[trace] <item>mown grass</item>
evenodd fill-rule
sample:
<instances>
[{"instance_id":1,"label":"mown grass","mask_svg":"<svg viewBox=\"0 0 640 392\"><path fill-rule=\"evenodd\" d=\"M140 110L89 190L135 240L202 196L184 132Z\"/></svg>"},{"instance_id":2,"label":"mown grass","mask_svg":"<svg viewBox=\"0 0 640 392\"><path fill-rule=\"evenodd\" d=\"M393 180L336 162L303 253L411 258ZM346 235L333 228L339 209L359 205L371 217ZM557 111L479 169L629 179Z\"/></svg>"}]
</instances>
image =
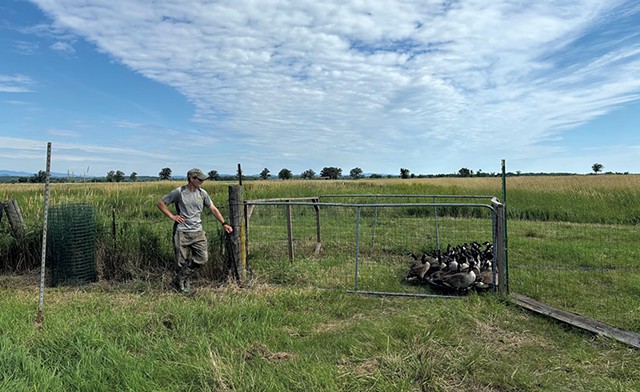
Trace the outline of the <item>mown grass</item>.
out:
<instances>
[{"instance_id":1,"label":"mown grass","mask_svg":"<svg viewBox=\"0 0 640 392\"><path fill-rule=\"evenodd\" d=\"M0 390L23 391L103 391L124 390L147 391L363 391L455 391L586 391L601 390L632 391L640 388L640 371L632 364L640 358L640 353L605 338L596 337L529 313L491 296L473 296L455 300L431 300L350 295L340 291L326 291L307 286L276 286L259 284L241 289L231 284L213 288L201 287L193 297L176 296L153 284L95 284L79 288L58 288L47 291L47 308L41 330L34 325L36 291L24 277L1 277L0 352Z\"/></svg>"}]
</instances>

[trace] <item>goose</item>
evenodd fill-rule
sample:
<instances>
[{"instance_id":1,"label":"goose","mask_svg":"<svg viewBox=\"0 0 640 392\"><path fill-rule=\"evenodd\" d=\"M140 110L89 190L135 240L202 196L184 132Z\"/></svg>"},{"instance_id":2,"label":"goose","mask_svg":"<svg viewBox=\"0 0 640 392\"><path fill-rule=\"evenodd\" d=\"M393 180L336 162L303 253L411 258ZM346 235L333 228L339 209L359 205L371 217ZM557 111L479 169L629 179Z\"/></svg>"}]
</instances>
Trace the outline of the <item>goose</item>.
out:
<instances>
[{"instance_id":1,"label":"goose","mask_svg":"<svg viewBox=\"0 0 640 392\"><path fill-rule=\"evenodd\" d=\"M407 281L420 280L424 279L424 277L430 267L430 265L427 260L424 256L419 260L416 255L412 253L407 254L412 257L413 260L410 266L410 268L406 278Z\"/></svg>"},{"instance_id":2,"label":"goose","mask_svg":"<svg viewBox=\"0 0 640 392\"><path fill-rule=\"evenodd\" d=\"M448 266L447 259L446 261L447 257L446 255L442 255L439 251L436 254L436 255L439 261L439 270L443 270L447 269L447 264Z\"/></svg>"},{"instance_id":3,"label":"goose","mask_svg":"<svg viewBox=\"0 0 640 392\"><path fill-rule=\"evenodd\" d=\"M477 290L486 290L492 287L492 285L486 283L480 280L476 280L473 284L473 287Z\"/></svg>"},{"instance_id":4,"label":"goose","mask_svg":"<svg viewBox=\"0 0 640 392\"><path fill-rule=\"evenodd\" d=\"M440 266L440 261L436 254L435 256L430 255L426 253L423 253L422 258L422 262L426 262L430 264L430 269L433 268L439 268Z\"/></svg>"},{"instance_id":5,"label":"goose","mask_svg":"<svg viewBox=\"0 0 640 392\"><path fill-rule=\"evenodd\" d=\"M474 259L472 255L467 252L463 252L462 255L462 256L464 259L464 261L460 263L458 267L461 272L469 270L470 266L470 260L472 260Z\"/></svg>"},{"instance_id":6,"label":"goose","mask_svg":"<svg viewBox=\"0 0 640 392\"><path fill-rule=\"evenodd\" d=\"M438 249L431 252L423 252L420 258L413 253L407 253L411 258L410 269L405 279L418 283L427 283L441 290L465 293L472 289L479 291L490 289L497 283L493 281L494 277L493 264L493 244L489 241L481 243L475 241L454 246L448 244L445 252Z\"/></svg>"},{"instance_id":7,"label":"goose","mask_svg":"<svg viewBox=\"0 0 640 392\"><path fill-rule=\"evenodd\" d=\"M489 242L485 242L485 249L481 252L482 254L483 259L488 260L493 260L494 255L493 252L493 244Z\"/></svg>"},{"instance_id":8,"label":"goose","mask_svg":"<svg viewBox=\"0 0 640 392\"><path fill-rule=\"evenodd\" d=\"M451 258L447 264L447 270L450 271L458 271L458 268L459 264L457 260L457 257L453 257L455 258Z\"/></svg>"},{"instance_id":9,"label":"goose","mask_svg":"<svg viewBox=\"0 0 640 392\"><path fill-rule=\"evenodd\" d=\"M493 279L493 272L490 270L481 270L476 266L474 266L474 271L476 275L476 279L474 283L474 287L478 290L486 290L491 288L494 286ZM496 278L497 280L497 275Z\"/></svg>"},{"instance_id":10,"label":"goose","mask_svg":"<svg viewBox=\"0 0 640 392\"><path fill-rule=\"evenodd\" d=\"M484 270L477 273L476 282L481 282L491 287L494 285L493 279L493 271L491 270ZM497 282L498 277L496 274L496 284Z\"/></svg>"},{"instance_id":11,"label":"goose","mask_svg":"<svg viewBox=\"0 0 640 392\"><path fill-rule=\"evenodd\" d=\"M472 266L466 271L462 272L458 272L450 274L446 274L442 275L441 279L441 283L445 286L451 289L458 291L464 291L468 289L473 285L476 280L476 275L474 271L475 269L472 261Z\"/></svg>"}]
</instances>

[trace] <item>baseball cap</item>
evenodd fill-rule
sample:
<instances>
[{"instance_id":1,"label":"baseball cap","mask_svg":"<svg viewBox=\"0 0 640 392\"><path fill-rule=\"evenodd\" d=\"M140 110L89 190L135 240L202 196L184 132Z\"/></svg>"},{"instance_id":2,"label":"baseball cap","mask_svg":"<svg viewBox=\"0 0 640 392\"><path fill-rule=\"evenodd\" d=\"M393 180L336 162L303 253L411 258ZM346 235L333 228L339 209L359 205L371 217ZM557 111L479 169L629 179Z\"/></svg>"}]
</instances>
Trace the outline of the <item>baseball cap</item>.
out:
<instances>
[{"instance_id":1,"label":"baseball cap","mask_svg":"<svg viewBox=\"0 0 640 392\"><path fill-rule=\"evenodd\" d=\"M203 173L202 170L201 170L197 168L193 168L187 172L187 176L190 177L195 177L201 180L205 180L209 177Z\"/></svg>"}]
</instances>

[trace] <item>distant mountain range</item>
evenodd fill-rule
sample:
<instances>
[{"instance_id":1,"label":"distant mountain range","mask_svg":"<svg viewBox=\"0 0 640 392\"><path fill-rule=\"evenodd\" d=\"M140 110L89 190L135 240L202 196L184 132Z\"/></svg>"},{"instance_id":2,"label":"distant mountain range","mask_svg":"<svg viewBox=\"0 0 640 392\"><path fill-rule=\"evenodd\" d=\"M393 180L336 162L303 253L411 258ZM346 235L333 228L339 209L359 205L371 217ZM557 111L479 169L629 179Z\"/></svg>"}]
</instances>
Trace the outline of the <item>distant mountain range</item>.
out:
<instances>
[{"instance_id":1,"label":"distant mountain range","mask_svg":"<svg viewBox=\"0 0 640 392\"><path fill-rule=\"evenodd\" d=\"M31 177L37 173L33 173L14 171L4 170L0 170L0 177L4 176L7 177ZM67 177L67 173L59 173L53 172L49 174L52 177Z\"/></svg>"}]
</instances>

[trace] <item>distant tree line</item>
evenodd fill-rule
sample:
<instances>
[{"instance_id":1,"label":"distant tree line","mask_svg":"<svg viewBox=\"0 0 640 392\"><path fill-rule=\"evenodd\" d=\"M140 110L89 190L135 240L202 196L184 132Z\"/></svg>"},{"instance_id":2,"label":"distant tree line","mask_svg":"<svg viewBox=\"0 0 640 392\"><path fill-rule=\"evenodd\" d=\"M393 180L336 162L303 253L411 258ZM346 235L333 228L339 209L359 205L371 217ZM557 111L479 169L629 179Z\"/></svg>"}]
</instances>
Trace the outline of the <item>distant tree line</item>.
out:
<instances>
[{"instance_id":1,"label":"distant tree line","mask_svg":"<svg viewBox=\"0 0 640 392\"><path fill-rule=\"evenodd\" d=\"M120 170L112 170L106 173L105 177L93 177L89 178L79 177L58 177L50 178L49 182L126 182L168 180L173 179L172 171L168 166L160 170L158 177L146 176L140 176L135 172L131 172L128 176ZM480 169L476 171L463 167L454 173L444 174L413 174L409 169L402 167L397 176L389 174L369 174L368 178L374 179L383 178L400 178L404 179L419 178L460 177L464 178L477 177L497 177L502 174L493 172L489 173L484 172ZM294 175L292 171L287 168L281 169L276 177L281 180L290 180L296 178L305 180L320 179L334 180L342 178L342 167L323 167L318 176L313 169L306 169L298 175ZM30 177L18 177L8 176L0 177L0 182L21 183L44 183L46 179L46 172L41 170ZM215 170L210 170L207 174L210 181L238 181L238 175L221 175ZM551 175L555 176L570 175L575 175L575 173L554 172L550 173L539 172L535 173L524 173L517 171L505 173L509 176L540 176ZM265 168L256 176L248 176L242 175L242 180L269 180L272 176L269 168ZM349 179L357 180L367 177L360 167L354 167L349 172ZM590 167L594 174L598 174L604 169L604 165L600 163L595 163ZM619 173L607 172L603 174L629 174L629 172Z\"/></svg>"}]
</instances>

